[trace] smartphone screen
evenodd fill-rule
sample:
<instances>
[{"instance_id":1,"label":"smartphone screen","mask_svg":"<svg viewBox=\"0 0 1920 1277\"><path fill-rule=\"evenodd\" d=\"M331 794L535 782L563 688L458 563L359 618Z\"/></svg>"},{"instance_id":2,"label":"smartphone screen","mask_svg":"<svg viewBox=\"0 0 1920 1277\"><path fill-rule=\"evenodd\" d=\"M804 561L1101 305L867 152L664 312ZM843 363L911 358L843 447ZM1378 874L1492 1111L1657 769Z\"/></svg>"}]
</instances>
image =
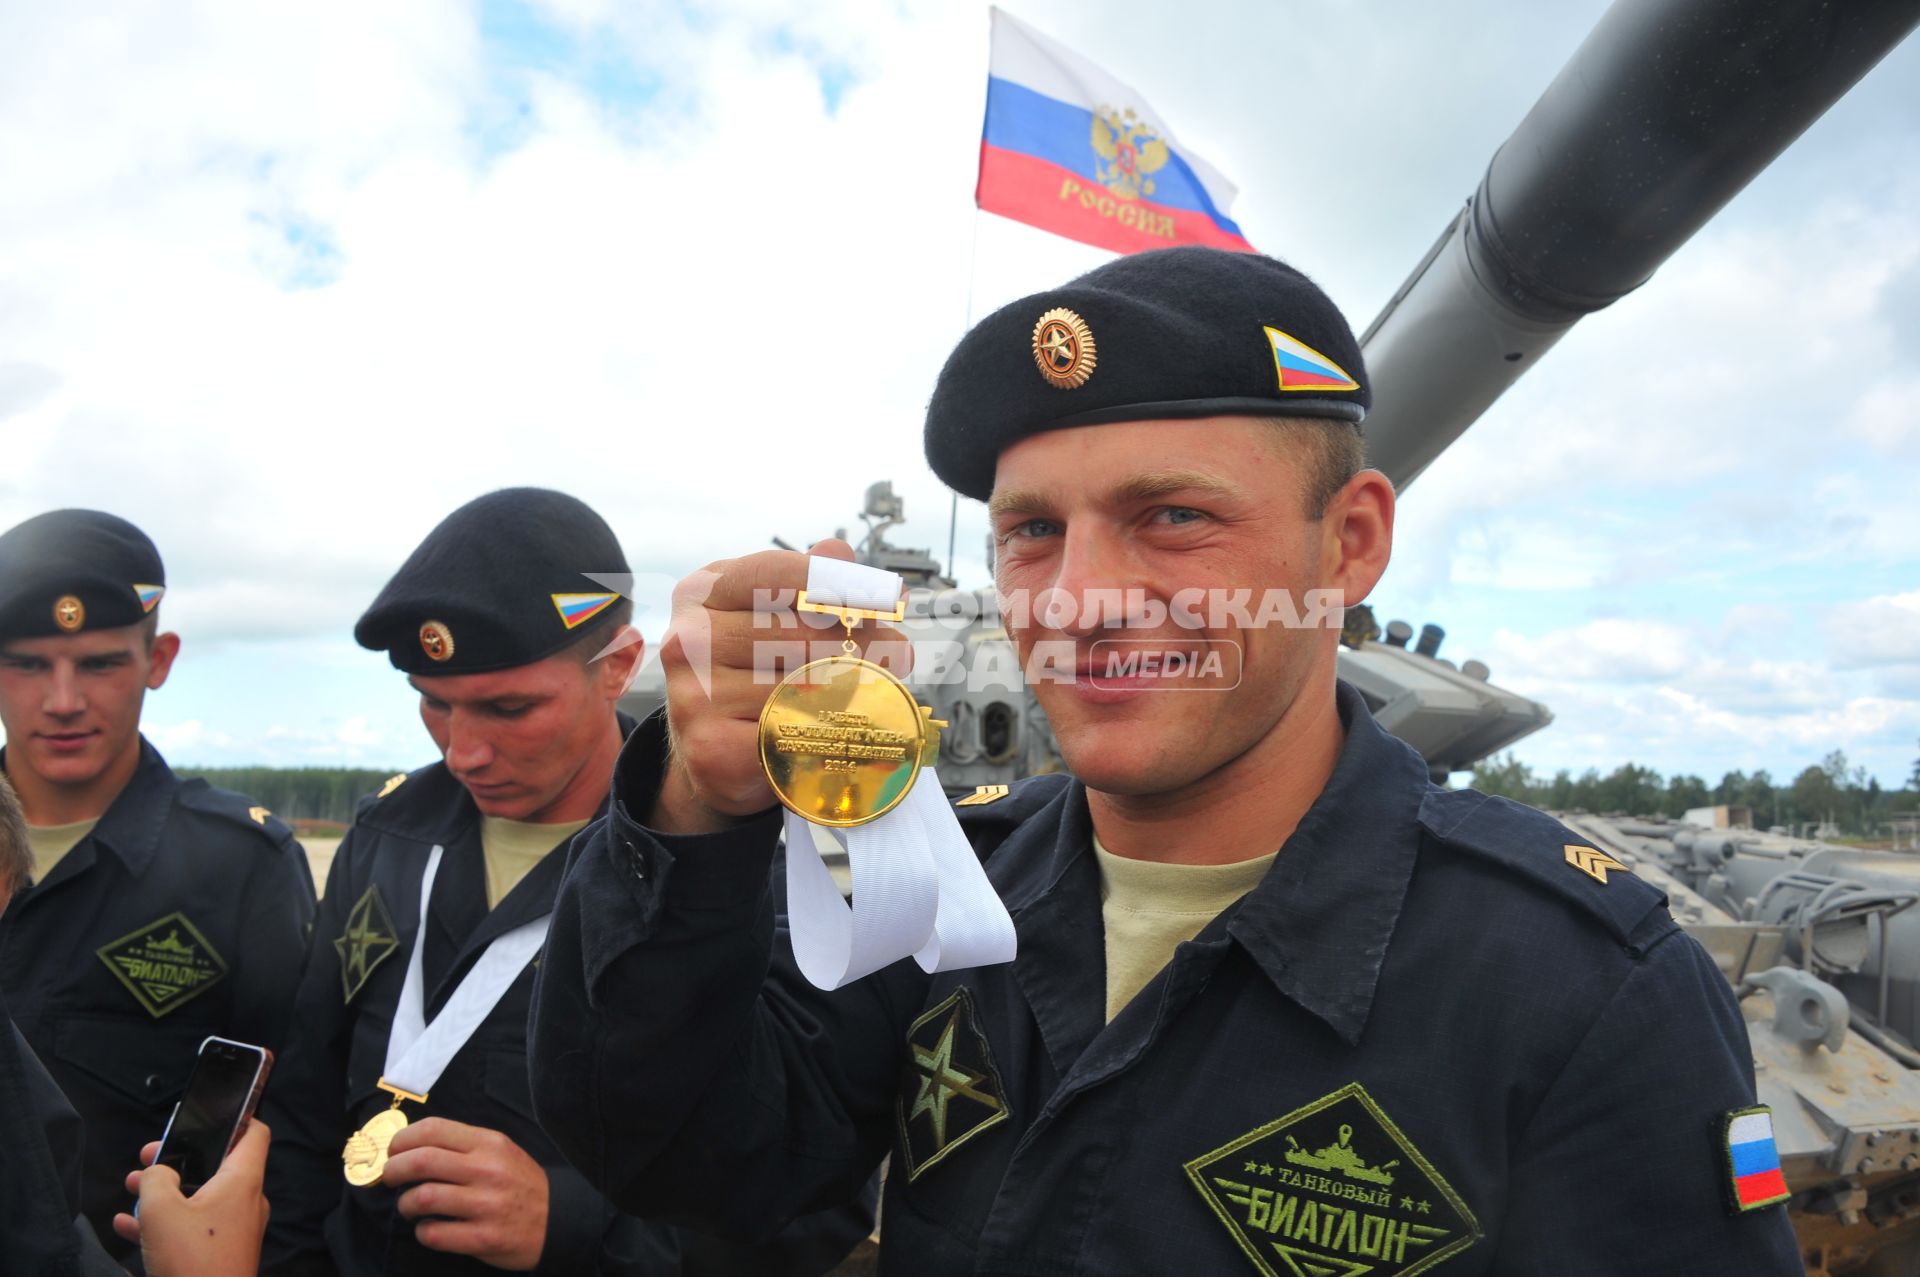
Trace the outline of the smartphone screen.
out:
<instances>
[{"instance_id":1,"label":"smartphone screen","mask_svg":"<svg viewBox=\"0 0 1920 1277\"><path fill-rule=\"evenodd\" d=\"M180 1176L183 1193L192 1194L218 1170L256 1100L270 1055L262 1048L211 1036L203 1042L182 1097L168 1125L155 1163L173 1168Z\"/></svg>"}]
</instances>

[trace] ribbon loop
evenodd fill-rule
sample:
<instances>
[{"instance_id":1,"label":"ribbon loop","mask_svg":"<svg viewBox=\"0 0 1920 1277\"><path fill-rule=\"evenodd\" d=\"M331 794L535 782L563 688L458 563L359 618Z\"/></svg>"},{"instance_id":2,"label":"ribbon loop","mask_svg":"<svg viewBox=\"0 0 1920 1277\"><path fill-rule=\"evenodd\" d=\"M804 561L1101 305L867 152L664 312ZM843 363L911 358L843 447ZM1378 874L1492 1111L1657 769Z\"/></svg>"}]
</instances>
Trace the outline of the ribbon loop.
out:
<instances>
[{"instance_id":1,"label":"ribbon loop","mask_svg":"<svg viewBox=\"0 0 1920 1277\"><path fill-rule=\"evenodd\" d=\"M848 827L814 825L789 808L784 817L789 928L796 961L803 975L818 988L834 990L910 955L929 973L1011 961L1017 948L1014 925L966 837L930 764L919 767L903 800L877 819ZM855 563L813 556L809 561L808 604L897 613L902 581L898 574ZM852 877L852 904L843 899L820 853L815 831L821 829L846 851Z\"/></svg>"},{"instance_id":2,"label":"ribbon loop","mask_svg":"<svg viewBox=\"0 0 1920 1277\"><path fill-rule=\"evenodd\" d=\"M435 844L429 855L420 890L420 918L390 1033L383 1078L402 1090L426 1096L449 1064L543 945L552 916L548 913L504 933L490 943L429 1025L425 1019L423 954L431 893L444 848Z\"/></svg>"}]
</instances>

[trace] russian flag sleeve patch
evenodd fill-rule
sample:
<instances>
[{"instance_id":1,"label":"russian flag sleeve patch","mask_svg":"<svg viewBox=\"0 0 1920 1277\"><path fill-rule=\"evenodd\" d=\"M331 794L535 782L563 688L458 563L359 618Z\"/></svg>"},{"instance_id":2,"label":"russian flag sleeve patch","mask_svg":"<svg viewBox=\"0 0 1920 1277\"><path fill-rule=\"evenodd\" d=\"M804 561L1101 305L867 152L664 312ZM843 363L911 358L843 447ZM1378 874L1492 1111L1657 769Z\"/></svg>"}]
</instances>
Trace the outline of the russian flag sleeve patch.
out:
<instances>
[{"instance_id":1,"label":"russian flag sleeve patch","mask_svg":"<svg viewBox=\"0 0 1920 1277\"><path fill-rule=\"evenodd\" d=\"M1775 1140L1770 1107L1759 1106L1727 1113L1720 1121L1719 1142L1730 1207L1737 1213L1752 1212L1787 1201L1791 1195L1786 1185Z\"/></svg>"}]
</instances>

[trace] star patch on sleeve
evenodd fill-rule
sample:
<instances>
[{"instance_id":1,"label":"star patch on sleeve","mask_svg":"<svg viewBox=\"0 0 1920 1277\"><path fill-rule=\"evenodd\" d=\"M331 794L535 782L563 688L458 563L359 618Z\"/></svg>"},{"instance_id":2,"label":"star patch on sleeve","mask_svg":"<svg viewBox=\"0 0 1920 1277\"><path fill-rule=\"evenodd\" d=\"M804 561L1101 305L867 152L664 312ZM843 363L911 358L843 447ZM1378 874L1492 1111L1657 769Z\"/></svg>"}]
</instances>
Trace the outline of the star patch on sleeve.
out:
<instances>
[{"instance_id":1,"label":"star patch on sleeve","mask_svg":"<svg viewBox=\"0 0 1920 1277\"><path fill-rule=\"evenodd\" d=\"M99 958L151 1017L158 1020L211 988L227 974L228 965L184 913L176 911L109 943L95 952Z\"/></svg>"},{"instance_id":2,"label":"star patch on sleeve","mask_svg":"<svg viewBox=\"0 0 1920 1277\"><path fill-rule=\"evenodd\" d=\"M960 986L952 995L917 1019L907 1032L908 1055L895 1107L901 1147L910 1182L972 1137L1009 1119L1004 1090L984 1034L980 1031L968 988Z\"/></svg>"},{"instance_id":3,"label":"star patch on sleeve","mask_svg":"<svg viewBox=\"0 0 1920 1277\"><path fill-rule=\"evenodd\" d=\"M399 942L393 921L376 884L369 886L356 903L349 915L343 933L332 941L340 959L344 1001L350 1003L376 969L398 949Z\"/></svg>"},{"instance_id":4,"label":"star patch on sleeve","mask_svg":"<svg viewBox=\"0 0 1920 1277\"><path fill-rule=\"evenodd\" d=\"M1786 1184L1774 1136L1771 1111L1767 1105L1727 1112L1720 1120L1718 1141L1729 1204L1734 1213L1748 1213L1787 1201L1792 1196Z\"/></svg>"},{"instance_id":5,"label":"star patch on sleeve","mask_svg":"<svg viewBox=\"0 0 1920 1277\"><path fill-rule=\"evenodd\" d=\"M1190 1180L1261 1275L1276 1277L1411 1277L1472 1246L1482 1236L1477 1221L1462 1199L1357 1081L1184 1165Z\"/></svg>"}]
</instances>

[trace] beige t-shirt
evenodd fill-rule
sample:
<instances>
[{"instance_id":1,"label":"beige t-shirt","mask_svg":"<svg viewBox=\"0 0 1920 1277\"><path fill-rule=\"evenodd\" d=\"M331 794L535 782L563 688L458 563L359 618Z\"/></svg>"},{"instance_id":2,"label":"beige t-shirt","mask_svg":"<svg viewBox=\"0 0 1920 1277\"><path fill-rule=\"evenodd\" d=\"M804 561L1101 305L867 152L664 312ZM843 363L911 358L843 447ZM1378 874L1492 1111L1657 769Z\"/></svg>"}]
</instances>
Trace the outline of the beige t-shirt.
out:
<instances>
[{"instance_id":1,"label":"beige t-shirt","mask_svg":"<svg viewBox=\"0 0 1920 1277\"><path fill-rule=\"evenodd\" d=\"M100 818L90 820L57 826L44 827L28 825L27 832L35 862L30 881L38 885L74 847L92 833Z\"/></svg>"},{"instance_id":2,"label":"beige t-shirt","mask_svg":"<svg viewBox=\"0 0 1920 1277\"><path fill-rule=\"evenodd\" d=\"M489 910L495 908L514 887L551 852L560 847L590 822L586 820L549 824L517 821L482 815L481 838L486 869Z\"/></svg>"},{"instance_id":3,"label":"beige t-shirt","mask_svg":"<svg viewBox=\"0 0 1920 1277\"><path fill-rule=\"evenodd\" d=\"M1170 864L1120 857L1106 850L1096 837L1094 847L1100 871L1106 964L1106 1018L1108 1022L1167 964L1178 944L1193 939L1221 912L1254 888L1266 874L1278 853L1225 865Z\"/></svg>"}]
</instances>

